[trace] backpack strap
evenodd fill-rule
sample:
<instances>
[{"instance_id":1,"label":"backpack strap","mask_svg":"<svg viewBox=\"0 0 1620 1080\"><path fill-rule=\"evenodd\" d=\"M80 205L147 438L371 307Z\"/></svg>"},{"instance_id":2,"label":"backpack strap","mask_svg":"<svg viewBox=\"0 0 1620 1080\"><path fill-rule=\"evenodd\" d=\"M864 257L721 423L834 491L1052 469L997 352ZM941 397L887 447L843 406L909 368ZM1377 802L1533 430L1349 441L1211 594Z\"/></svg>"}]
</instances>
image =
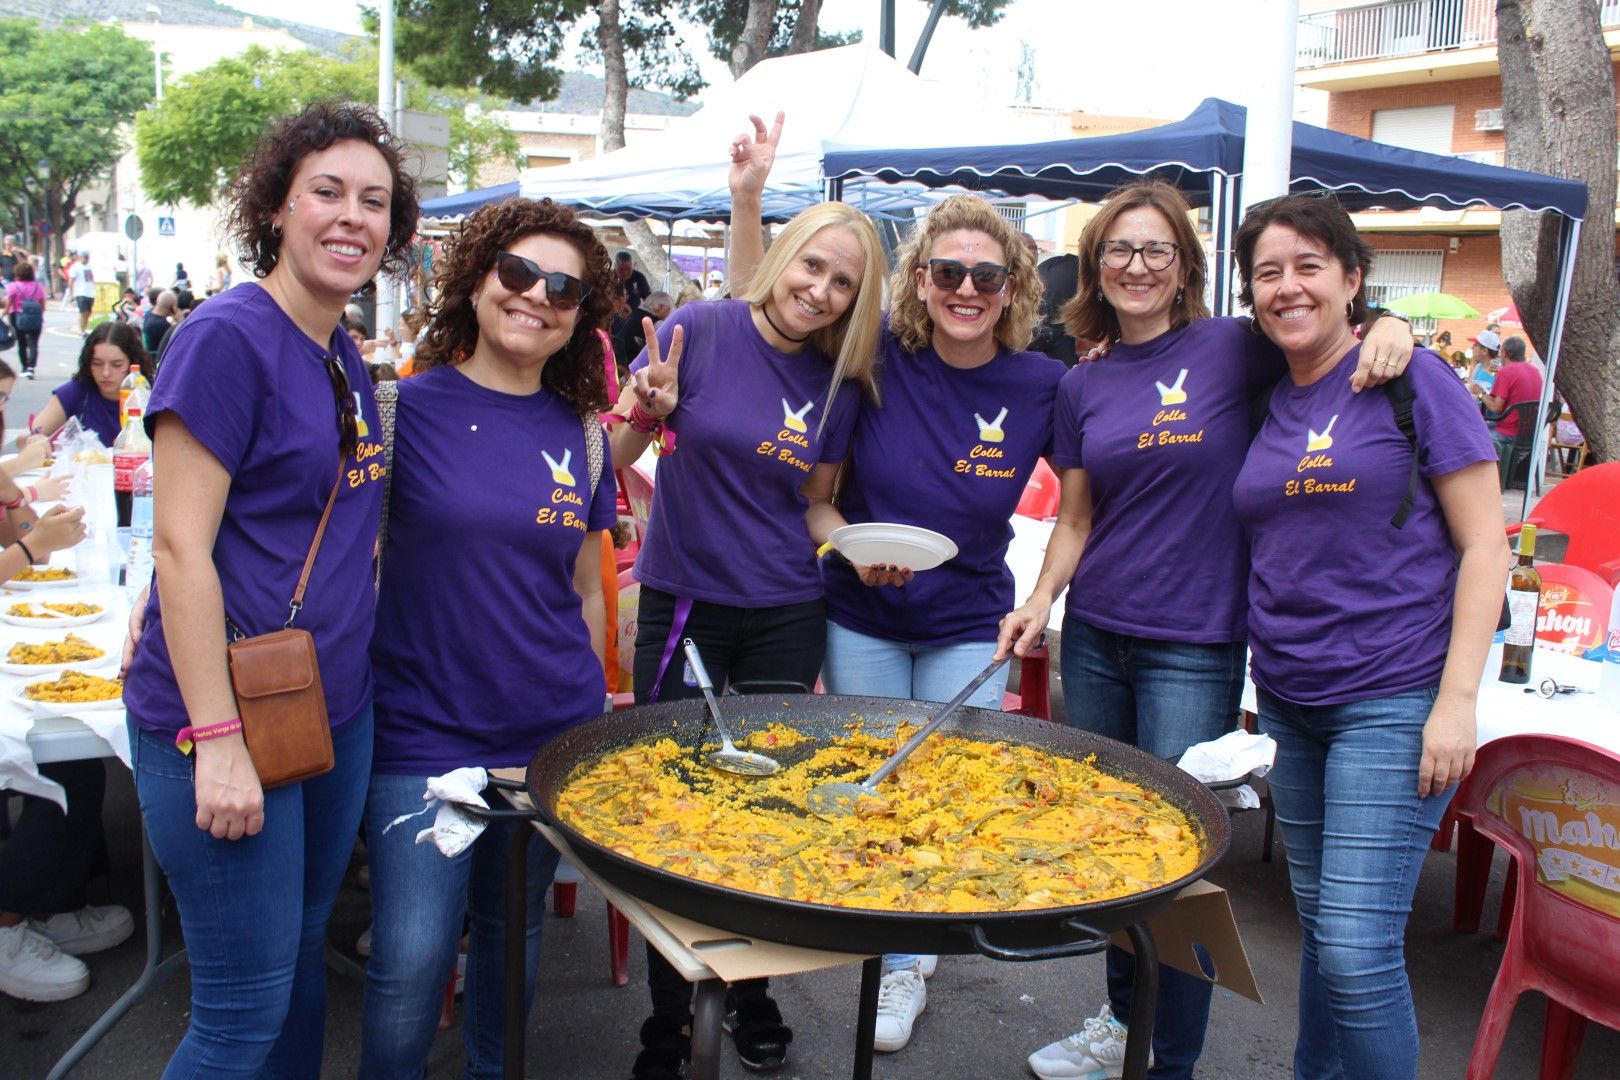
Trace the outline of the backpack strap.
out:
<instances>
[{"instance_id":1,"label":"backpack strap","mask_svg":"<svg viewBox=\"0 0 1620 1080\"><path fill-rule=\"evenodd\" d=\"M1406 374L1401 375L1383 384L1383 388L1392 405L1396 425L1409 444L1412 454L1407 486L1403 497L1391 519L1391 524L1398 529L1403 527L1412 509L1420 477L1420 453L1414 419L1415 392Z\"/></svg>"},{"instance_id":2,"label":"backpack strap","mask_svg":"<svg viewBox=\"0 0 1620 1080\"><path fill-rule=\"evenodd\" d=\"M394 442L398 389L398 381L382 381L374 387L384 450L384 467L382 501L375 562L375 582L379 587L383 556L386 545L394 456Z\"/></svg>"}]
</instances>

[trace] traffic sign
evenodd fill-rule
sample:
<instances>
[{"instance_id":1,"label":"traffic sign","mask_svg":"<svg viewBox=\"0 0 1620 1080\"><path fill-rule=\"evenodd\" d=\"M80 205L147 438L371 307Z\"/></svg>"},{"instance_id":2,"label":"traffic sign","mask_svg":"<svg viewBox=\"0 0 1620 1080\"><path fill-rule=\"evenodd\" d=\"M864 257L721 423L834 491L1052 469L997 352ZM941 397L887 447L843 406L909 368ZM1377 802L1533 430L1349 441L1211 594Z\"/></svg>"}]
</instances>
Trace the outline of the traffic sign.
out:
<instances>
[{"instance_id":1,"label":"traffic sign","mask_svg":"<svg viewBox=\"0 0 1620 1080\"><path fill-rule=\"evenodd\" d=\"M144 233L144 223L139 216L132 214L126 218L124 229L125 235L133 241L138 241Z\"/></svg>"},{"instance_id":2,"label":"traffic sign","mask_svg":"<svg viewBox=\"0 0 1620 1080\"><path fill-rule=\"evenodd\" d=\"M158 216L157 220L158 234L160 236L172 237L176 235L175 224L175 220L173 216Z\"/></svg>"}]
</instances>

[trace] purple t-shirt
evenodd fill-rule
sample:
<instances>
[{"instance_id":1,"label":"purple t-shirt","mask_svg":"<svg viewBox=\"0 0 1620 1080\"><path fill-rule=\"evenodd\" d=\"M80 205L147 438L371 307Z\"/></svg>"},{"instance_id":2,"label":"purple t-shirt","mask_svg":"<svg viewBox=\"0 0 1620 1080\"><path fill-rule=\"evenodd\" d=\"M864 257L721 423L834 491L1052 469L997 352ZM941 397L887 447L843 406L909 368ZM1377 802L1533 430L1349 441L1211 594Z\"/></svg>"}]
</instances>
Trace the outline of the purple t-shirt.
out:
<instances>
[{"instance_id":1,"label":"purple t-shirt","mask_svg":"<svg viewBox=\"0 0 1620 1080\"><path fill-rule=\"evenodd\" d=\"M835 395L829 415L827 400L833 363L812 347L793 355L772 348L755 327L745 300L688 303L657 327L662 356L666 356L674 327L684 326L684 349L679 361L679 400L669 425L678 435L676 451L659 459L647 535L636 564L636 577L642 583L682 597L745 608L760 608L811 601L822 596L821 579L804 518L809 502L798 492L816 463L843 461L859 406L860 386L848 380ZM630 367L638 371L649 363L645 349Z\"/></svg>"},{"instance_id":2,"label":"purple t-shirt","mask_svg":"<svg viewBox=\"0 0 1620 1080\"><path fill-rule=\"evenodd\" d=\"M974 369L952 369L930 347L908 354L892 333L884 333L879 374L882 404L863 406L852 439L851 464L840 493L840 508L849 523L881 521L914 525L944 533L957 543L960 554L937 568L920 573L904 587L867 587L843 558L823 559L828 617L837 624L870 636L922 645L994 641L1000 618L1015 604L1013 576L1004 559L1013 533L1009 522L1039 457L1051 451L1052 407L1065 366L1039 353L1000 351L989 363Z\"/></svg>"},{"instance_id":3,"label":"purple t-shirt","mask_svg":"<svg viewBox=\"0 0 1620 1080\"><path fill-rule=\"evenodd\" d=\"M173 411L232 477L213 552L227 618L249 636L280 629L338 469L339 430L332 388L323 359L329 352L306 337L258 284L248 284L212 299L176 331L146 415L149 430L161 414ZM361 434L358 451L345 462L343 478L295 626L314 635L330 722L336 729L362 713L372 698L372 678L368 653L375 615L372 562L382 497L383 451L369 376L349 336L339 328L327 348L342 360L360 408ZM145 614L145 629L124 689L127 709L143 729L170 734L189 723L171 666L157 579Z\"/></svg>"},{"instance_id":4,"label":"purple t-shirt","mask_svg":"<svg viewBox=\"0 0 1620 1080\"><path fill-rule=\"evenodd\" d=\"M1390 521L1408 488L1412 450L1396 423L1391 402L1385 391L1351 392L1348 381L1358 359L1359 344L1331 371L1307 387L1281 382L1234 486L1234 503L1252 544L1249 631L1255 684L1286 700L1306 705L1328 705L1377 698L1438 684L1449 643L1458 554L1431 484L1419 482L1409 518L1399 530ZM1420 348L1405 373L1415 396L1413 415L1422 477L1431 478L1497 458L1477 405L1440 356Z\"/></svg>"},{"instance_id":5,"label":"purple t-shirt","mask_svg":"<svg viewBox=\"0 0 1620 1080\"><path fill-rule=\"evenodd\" d=\"M1241 527L1232 511L1230 492L1250 438L1254 395L1280 378L1286 365L1273 345L1249 331L1247 319L1205 318L1140 345L1115 344L1104 359L1077 365L1062 378L1055 410L1054 468L1085 468L1093 502L1092 526L1067 597L1066 614L1113 632L1159 640L1211 645L1245 639L1247 550Z\"/></svg>"},{"instance_id":6,"label":"purple t-shirt","mask_svg":"<svg viewBox=\"0 0 1620 1080\"><path fill-rule=\"evenodd\" d=\"M531 395L506 394L480 386L454 367L441 365L399 384L387 540L372 655L376 679L374 771L387 774L434 775L465 765L500 767L526 764L545 739L602 711L605 685L573 582L576 558L588 533L613 527L616 521L616 489L609 459L593 492L581 419L548 389Z\"/></svg>"},{"instance_id":7,"label":"purple t-shirt","mask_svg":"<svg viewBox=\"0 0 1620 1080\"><path fill-rule=\"evenodd\" d=\"M81 424L94 431L105 447L111 448L119 433L119 410L117 401L106 399L95 386L87 384L74 377L51 392L63 408L66 418L78 417Z\"/></svg>"}]
</instances>

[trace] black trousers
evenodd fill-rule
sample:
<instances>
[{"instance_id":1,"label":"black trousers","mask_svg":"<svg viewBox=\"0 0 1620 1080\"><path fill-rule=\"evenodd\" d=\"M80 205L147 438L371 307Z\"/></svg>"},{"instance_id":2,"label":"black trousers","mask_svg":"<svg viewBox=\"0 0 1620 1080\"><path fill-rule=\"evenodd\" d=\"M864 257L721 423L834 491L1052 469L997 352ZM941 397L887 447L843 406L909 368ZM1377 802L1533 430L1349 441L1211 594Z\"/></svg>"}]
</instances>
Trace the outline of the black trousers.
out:
<instances>
[{"instance_id":1,"label":"black trousers","mask_svg":"<svg viewBox=\"0 0 1620 1080\"><path fill-rule=\"evenodd\" d=\"M66 814L51 800L24 794L24 806L9 839L0 851L0 910L39 918L82 909L87 903L88 881L108 873L107 845L101 818L106 782L105 767L100 759L41 764L40 775L63 785L68 800Z\"/></svg>"},{"instance_id":2,"label":"black trousers","mask_svg":"<svg viewBox=\"0 0 1620 1080\"><path fill-rule=\"evenodd\" d=\"M38 358L38 346L41 330L22 331L16 328L17 315L13 314L8 316L17 341L19 368L19 374L32 370L36 367Z\"/></svg>"},{"instance_id":3,"label":"black trousers","mask_svg":"<svg viewBox=\"0 0 1620 1080\"><path fill-rule=\"evenodd\" d=\"M740 683L794 683L812 688L819 676L825 652L826 630L824 603L819 599L803 603L763 608L745 608L695 601L680 635L693 639L718 692ZM647 701L668 641L677 598L667 592L642 586L633 670L637 704ZM648 982L654 1015L684 1023L689 1019L692 990L684 978L648 943ZM678 641L660 685L659 701L701 696L699 688L684 683L685 658ZM766 993L767 979L757 979L735 984L734 991L745 995Z\"/></svg>"}]
</instances>

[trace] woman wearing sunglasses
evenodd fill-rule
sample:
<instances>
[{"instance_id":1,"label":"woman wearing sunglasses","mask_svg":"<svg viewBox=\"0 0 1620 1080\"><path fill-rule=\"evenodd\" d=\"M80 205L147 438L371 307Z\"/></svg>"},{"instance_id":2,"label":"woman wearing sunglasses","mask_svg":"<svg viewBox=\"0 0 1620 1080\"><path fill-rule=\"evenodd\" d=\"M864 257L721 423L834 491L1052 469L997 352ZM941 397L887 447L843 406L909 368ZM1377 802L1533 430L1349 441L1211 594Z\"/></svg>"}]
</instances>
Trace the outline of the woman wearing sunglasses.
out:
<instances>
[{"instance_id":1,"label":"woman wearing sunglasses","mask_svg":"<svg viewBox=\"0 0 1620 1080\"><path fill-rule=\"evenodd\" d=\"M415 187L382 120L364 106L315 104L267 134L232 187L231 233L259 280L216 297L183 324L170 347L145 420L155 439L154 582L125 686L135 778L146 829L178 904L193 978L189 1028L164 1075L319 1077L324 1025L324 930L352 849L372 762L372 675L367 650L374 622L373 560L383 488L371 466L383 455L367 371L340 321L346 301L384 268L396 272L405 259L417 215ZM227 623L243 636L269 633L290 623L313 634L337 764L325 775L265 791L243 740L226 656ZM301 611L288 608L328 500L332 503Z\"/></svg>"},{"instance_id":2,"label":"woman wearing sunglasses","mask_svg":"<svg viewBox=\"0 0 1620 1080\"><path fill-rule=\"evenodd\" d=\"M552 202L518 199L478 209L445 246L414 377L399 383L375 641L376 743L365 814L374 922L363 1009L360 1077L422 1076L467 913L471 923L463 1030L469 1078L501 1076L504 907L511 822L496 822L452 859L415 839L432 819L421 815L427 779L464 767L524 766L542 742L603 710L601 539L616 520L616 490L598 415L607 405L598 329L607 325L618 296L606 250L570 210ZM547 844L529 845L526 1002L532 1002L538 972L545 898L559 856Z\"/></svg>"},{"instance_id":3,"label":"woman wearing sunglasses","mask_svg":"<svg viewBox=\"0 0 1620 1080\"><path fill-rule=\"evenodd\" d=\"M1043 289L1027 246L990 203L977 196L960 194L938 204L901 253L890 283L890 311L877 348L880 401L866 404L857 420L836 506L830 481L810 489L809 531L819 543L847 523L894 522L947 534L959 547L955 558L919 576L893 565L855 566L835 555L822 560L828 628L823 681L831 693L949 701L988 663L996 649L997 622L1014 599L1012 576L1005 562L1014 510L1037 460L1051 448L1052 406L1064 366L1026 348L1035 328ZM875 1038L875 1049L892 1053L906 1046L927 998L924 976L932 973L935 957L886 954ZM773 158L774 140L755 117L756 137L734 143L733 155L750 166L733 169L734 206L756 206ZM758 258L760 236L757 215L733 214L733 253ZM990 680L967 702L974 707L999 707L1004 680Z\"/></svg>"},{"instance_id":4,"label":"woman wearing sunglasses","mask_svg":"<svg viewBox=\"0 0 1620 1080\"><path fill-rule=\"evenodd\" d=\"M1055 596L1069 588L1060 649L1067 721L1169 759L1234 727L1238 716L1246 638L1248 550L1230 495L1250 440L1254 400L1287 370L1281 354L1243 319L1210 318L1204 301L1205 259L1184 198L1163 182L1139 182L1114 192L1081 234L1079 291L1064 309L1065 326L1077 340L1106 344L1106 357L1071 368L1058 388L1053 459L1062 484L1060 511L1037 583L1029 599L1002 621L999 650L1023 655L1044 632ZM1028 1065L1043 1080L1117 1074L1123 1060L1134 959L1122 948L1107 954L1108 1004L1077 1033L1032 1053ZM1213 985L1161 964L1153 1045L1153 1078L1190 1078L1203 1044ZM1351 384L1358 389L1399 374L1413 350L1409 328L1398 319L1370 330Z\"/></svg>"},{"instance_id":5,"label":"woman wearing sunglasses","mask_svg":"<svg viewBox=\"0 0 1620 1080\"><path fill-rule=\"evenodd\" d=\"M847 448L863 387L869 389L878 329L884 261L876 230L860 211L836 201L808 208L785 227L740 299L687 303L651 333L617 409L628 421L613 428L614 459L628 464L640 456L657 426L679 438L658 464L656 494L636 570L641 587L633 681L638 702L698 695L683 679L680 638L693 638L716 685L770 682L813 686L820 672L826 631L821 581L805 519L807 492L828 489ZM649 980L654 1012L641 1031L643 1049L635 1064L636 1080L673 1080L690 1054L691 987L649 946ZM735 985L728 999L733 1040L743 1064L755 1070L781 1067L792 1035L761 979Z\"/></svg>"}]
</instances>

